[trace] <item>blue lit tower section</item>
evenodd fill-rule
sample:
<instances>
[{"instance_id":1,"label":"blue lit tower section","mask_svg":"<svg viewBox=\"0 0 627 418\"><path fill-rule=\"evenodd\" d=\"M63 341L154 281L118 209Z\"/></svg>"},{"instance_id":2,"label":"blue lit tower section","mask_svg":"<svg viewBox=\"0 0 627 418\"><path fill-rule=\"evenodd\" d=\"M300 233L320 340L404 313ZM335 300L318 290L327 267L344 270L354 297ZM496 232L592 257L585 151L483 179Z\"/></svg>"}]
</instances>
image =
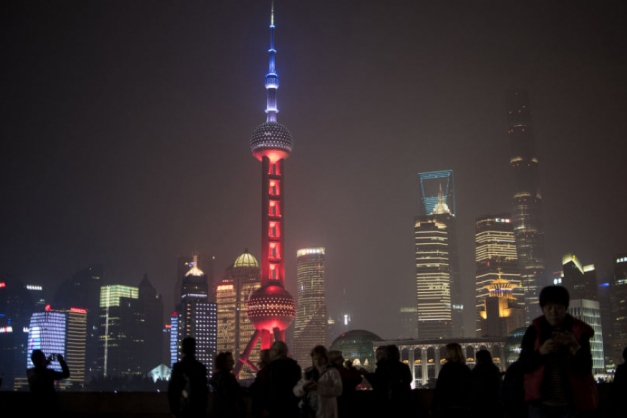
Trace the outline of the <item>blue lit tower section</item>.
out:
<instances>
[{"instance_id":1,"label":"blue lit tower section","mask_svg":"<svg viewBox=\"0 0 627 418\"><path fill-rule=\"evenodd\" d=\"M539 186L538 173L538 160L536 155L535 144L529 107L529 99L526 90L512 90L507 93L508 121L508 136L510 140L511 152L510 163L513 173L512 221L514 228L519 264L521 272L521 282L525 295L525 320L528 325L537 316L541 314L538 302L539 290L544 284L545 269L544 236L541 219L542 205L542 198Z\"/></svg>"},{"instance_id":2,"label":"blue lit tower section","mask_svg":"<svg viewBox=\"0 0 627 418\"><path fill-rule=\"evenodd\" d=\"M234 371L236 375L245 363L254 368L248 358L258 339L261 338L261 349L270 348L273 339L285 341L285 330L292 322L295 316L295 303L293 298L285 288L284 263L284 192L285 188L284 177L284 160L291 154L293 143L292 136L286 127L277 122L278 111L276 94L279 84L279 80L275 64L276 51L274 47L274 9L272 1L270 23L269 70L265 77L265 85L267 93L266 121L255 129L250 140L252 155L262 163L262 243L261 266L261 287L252 294L248 302L248 315L256 330L249 343L239 357Z\"/></svg>"},{"instance_id":3,"label":"blue lit tower section","mask_svg":"<svg viewBox=\"0 0 627 418\"><path fill-rule=\"evenodd\" d=\"M452 215L456 216L456 211L454 189L454 183L453 170L444 170L419 173L421 198L423 215L428 215L432 213L439 201L440 192L441 193Z\"/></svg>"}]
</instances>

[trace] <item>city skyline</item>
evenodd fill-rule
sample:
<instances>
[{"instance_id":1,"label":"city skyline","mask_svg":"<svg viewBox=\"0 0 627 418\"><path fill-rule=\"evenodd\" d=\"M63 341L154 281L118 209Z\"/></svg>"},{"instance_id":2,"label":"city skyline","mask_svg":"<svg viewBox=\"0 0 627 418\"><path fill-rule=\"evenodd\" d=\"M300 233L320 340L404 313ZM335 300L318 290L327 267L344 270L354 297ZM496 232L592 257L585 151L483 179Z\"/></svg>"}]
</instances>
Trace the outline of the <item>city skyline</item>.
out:
<instances>
[{"instance_id":1,"label":"city skyline","mask_svg":"<svg viewBox=\"0 0 627 418\"><path fill-rule=\"evenodd\" d=\"M352 329L364 329L392 339L402 328L394 323L399 307L415 304L413 221L420 208L418 173L451 168L456 175L456 215L464 305L472 314L465 330L474 329L474 221L483 215L512 212L506 92L515 87L529 90L541 182L547 277L561 268L562 254L573 253L595 266L599 279L611 272L613 255L626 252L627 202L621 195L622 157L626 148L620 122L627 108L627 29L621 24L627 16L626 4L594 5L579 0L565 4L490 2L416 4L350 0L294 3L278 0L275 6L281 39L281 119L297 139L294 155L286 163L285 273L287 290L294 296L297 248L326 247L327 313L336 318L343 297L351 313ZM63 281L95 262L104 264L106 281L136 286L145 273L169 306L173 306L177 256L215 256L215 272L222 272L245 247L260 260L259 163L250 157L248 147L251 129L258 125L265 93L261 84L267 65L267 2L247 0L178 4L166 1L61 5L3 5L2 43L5 60L2 111L6 121L0 129L7 147L0 157L2 207L0 273L45 286L50 296Z\"/></svg>"}]
</instances>

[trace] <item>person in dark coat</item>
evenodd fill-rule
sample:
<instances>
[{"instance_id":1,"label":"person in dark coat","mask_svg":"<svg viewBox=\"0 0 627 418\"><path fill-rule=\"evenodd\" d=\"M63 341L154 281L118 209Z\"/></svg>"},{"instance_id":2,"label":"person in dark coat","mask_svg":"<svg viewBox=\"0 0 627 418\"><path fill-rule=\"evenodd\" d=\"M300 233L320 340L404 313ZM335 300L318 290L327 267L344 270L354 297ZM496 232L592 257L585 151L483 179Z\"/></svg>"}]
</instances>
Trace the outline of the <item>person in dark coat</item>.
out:
<instances>
[{"instance_id":1,"label":"person in dark coat","mask_svg":"<svg viewBox=\"0 0 627 418\"><path fill-rule=\"evenodd\" d=\"M457 343L450 343L446 345L445 363L440 370L438 375L431 405L430 407L431 413L442 418L467 416L470 412L470 395L472 392L470 384L471 375L471 371L467 365L461 346Z\"/></svg>"},{"instance_id":2,"label":"person in dark coat","mask_svg":"<svg viewBox=\"0 0 627 418\"><path fill-rule=\"evenodd\" d=\"M476 354L476 364L471 373L471 381L473 392L471 401L472 407L472 413L474 417L493 418L503 417L503 413L500 403L501 373L499 369L493 362L492 356L488 350L479 350Z\"/></svg>"},{"instance_id":3,"label":"person in dark coat","mask_svg":"<svg viewBox=\"0 0 627 418\"><path fill-rule=\"evenodd\" d=\"M377 349L375 353L377 361L376 368L374 373L365 373L364 376L371 385L375 394L376 409L378 415L385 414L389 414L393 416L404 413L410 408L412 375L408 366L400 361L400 351L396 345L387 345Z\"/></svg>"},{"instance_id":4,"label":"person in dark coat","mask_svg":"<svg viewBox=\"0 0 627 418\"><path fill-rule=\"evenodd\" d=\"M543 315L535 319L525 332L521 345L521 353L519 359L525 372L524 377L525 399L529 406L529 417L570 417L576 414L598 409L598 389L592 373L592 358L590 340L594 334L592 327L568 314L569 298L568 290L561 286L547 286L540 291L539 301Z\"/></svg>"},{"instance_id":5,"label":"person in dark coat","mask_svg":"<svg viewBox=\"0 0 627 418\"><path fill-rule=\"evenodd\" d=\"M332 366L338 370L342 381L342 394L337 398L338 410L338 418L348 418L354 416L353 413L356 409L354 404L355 400L355 394L357 386L362 382L362 374L348 361L349 365L345 366L345 362L341 350L333 350L329 352L329 360Z\"/></svg>"},{"instance_id":6,"label":"person in dark coat","mask_svg":"<svg viewBox=\"0 0 627 418\"><path fill-rule=\"evenodd\" d=\"M288 356L288 348L284 341L275 341L271 347L271 360L268 366L267 376L268 382L268 400L267 404L268 412L268 418L296 418L299 414L299 398L294 395L293 388L300 381L302 371L297 361Z\"/></svg>"},{"instance_id":7,"label":"person in dark coat","mask_svg":"<svg viewBox=\"0 0 627 418\"><path fill-rule=\"evenodd\" d=\"M55 381L70 378L70 371L68 366L61 354L57 354L56 358L62 370L61 372L48 368L53 359L53 355L48 357L39 349L34 349L31 354L31 360L34 367L27 369L27 379L32 398L30 405L33 411L33 415L38 415L59 413L60 411L57 394L55 388Z\"/></svg>"},{"instance_id":8,"label":"person in dark coat","mask_svg":"<svg viewBox=\"0 0 627 418\"><path fill-rule=\"evenodd\" d=\"M268 388L268 377L267 379L268 366L270 362L270 349L262 349L260 352L260 358L258 364L258 371L255 376L253 383L249 386L249 391L251 395L252 409L253 416L256 418L261 418L267 416L268 414L267 400L269 395Z\"/></svg>"},{"instance_id":9,"label":"person in dark coat","mask_svg":"<svg viewBox=\"0 0 627 418\"><path fill-rule=\"evenodd\" d=\"M624 411L627 400L627 348L625 348L622 353L623 363L617 366L611 386L611 406L616 416L620 415L620 412Z\"/></svg>"},{"instance_id":10,"label":"person in dark coat","mask_svg":"<svg viewBox=\"0 0 627 418\"><path fill-rule=\"evenodd\" d=\"M517 360L508 366L502 380L500 399L500 403L503 409L504 418L527 418L527 406L524 399L524 373L521 362Z\"/></svg>"},{"instance_id":11,"label":"person in dark coat","mask_svg":"<svg viewBox=\"0 0 627 418\"><path fill-rule=\"evenodd\" d=\"M215 365L216 369L209 382L211 388L213 393L213 416L220 418L244 418L246 415L245 405L241 388L232 372L234 367L235 362L231 352L221 352L216 356Z\"/></svg>"},{"instance_id":12,"label":"person in dark coat","mask_svg":"<svg viewBox=\"0 0 627 418\"><path fill-rule=\"evenodd\" d=\"M170 381L168 385L168 400L171 413L178 418L198 418L206 416L208 403L208 386L207 369L202 363L195 359L195 353L196 345L194 337L187 337L183 339L181 349L183 357L181 361L175 363L172 368Z\"/></svg>"}]
</instances>

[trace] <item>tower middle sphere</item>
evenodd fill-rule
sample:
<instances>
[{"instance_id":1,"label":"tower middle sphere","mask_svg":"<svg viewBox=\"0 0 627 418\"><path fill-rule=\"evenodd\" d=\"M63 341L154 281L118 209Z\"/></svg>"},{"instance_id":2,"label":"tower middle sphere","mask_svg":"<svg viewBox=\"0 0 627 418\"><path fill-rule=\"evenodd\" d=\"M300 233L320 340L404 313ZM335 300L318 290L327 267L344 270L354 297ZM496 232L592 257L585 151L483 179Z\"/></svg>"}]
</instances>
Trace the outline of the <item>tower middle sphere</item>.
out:
<instances>
[{"instance_id":1,"label":"tower middle sphere","mask_svg":"<svg viewBox=\"0 0 627 418\"><path fill-rule=\"evenodd\" d=\"M257 289L250 297L248 301L248 317L257 330L266 330L271 332L276 328L283 331L289 327L293 320L296 312L295 305L295 301L288 291L281 286L271 284Z\"/></svg>"},{"instance_id":2,"label":"tower middle sphere","mask_svg":"<svg viewBox=\"0 0 627 418\"><path fill-rule=\"evenodd\" d=\"M257 127L252 134L250 142L252 155L259 160L266 156L273 162L286 158L290 155L293 147L293 141L292 136L288 129L282 124L275 122L265 122Z\"/></svg>"}]
</instances>

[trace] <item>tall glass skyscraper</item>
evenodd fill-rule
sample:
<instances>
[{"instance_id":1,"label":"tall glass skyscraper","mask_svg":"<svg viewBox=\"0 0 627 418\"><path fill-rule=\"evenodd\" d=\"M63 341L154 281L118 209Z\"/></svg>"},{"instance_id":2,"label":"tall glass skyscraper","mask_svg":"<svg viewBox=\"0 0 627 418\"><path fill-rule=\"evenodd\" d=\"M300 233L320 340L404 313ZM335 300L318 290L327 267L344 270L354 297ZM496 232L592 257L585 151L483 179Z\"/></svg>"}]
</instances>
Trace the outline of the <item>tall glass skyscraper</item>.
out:
<instances>
[{"instance_id":1,"label":"tall glass skyscraper","mask_svg":"<svg viewBox=\"0 0 627 418\"><path fill-rule=\"evenodd\" d=\"M461 279L458 260L453 170L442 170L439 171L419 173L422 205L421 209L422 215L416 218L414 224L418 320L418 338L444 338L464 336L463 315L463 305L461 293Z\"/></svg>"},{"instance_id":2,"label":"tall glass skyscraper","mask_svg":"<svg viewBox=\"0 0 627 418\"><path fill-rule=\"evenodd\" d=\"M516 240L518 257L521 274L521 281L525 296L525 320L528 324L541 313L538 303L539 290L545 285L545 267L544 234L542 224L542 197L539 186L538 171L538 161L535 146L528 94L525 90L512 90L507 93L508 133L511 149L510 163L513 173L512 221Z\"/></svg>"},{"instance_id":3,"label":"tall glass skyscraper","mask_svg":"<svg viewBox=\"0 0 627 418\"><path fill-rule=\"evenodd\" d=\"M487 335L482 328L482 323L487 318L482 318L482 312L486 312L486 300L490 291L489 287L496 279L503 278L515 286L511 291L512 295L516 300L517 308L523 309L524 292L520 284L520 272L512 223L509 213L495 215L488 215L476 219L475 232L476 283L475 292L477 322L476 331L477 336Z\"/></svg>"},{"instance_id":4,"label":"tall glass skyscraper","mask_svg":"<svg viewBox=\"0 0 627 418\"><path fill-rule=\"evenodd\" d=\"M317 345L327 346L327 314L325 292L325 248L305 248L297 251L297 303L294 332L293 357L304 367L311 365L310 351Z\"/></svg>"},{"instance_id":5,"label":"tall glass skyscraper","mask_svg":"<svg viewBox=\"0 0 627 418\"><path fill-rule=\"evenodd\" d=\"M614 256L614 276L610 283L610 296L613 328L612 326L611 345L608 350L615 364L620 364L622 361L622 352L627 345L627 252Z\"/></svg>"},{"instance_id":6,"label":"tall glass skyscraper","mask_svg":"<svg viewBox=\"0 0 627 418\"><path fill-rule=\"evenodd\" d=\"M210 292L207 275L198 267L197 256L194 257L193 265L186 274L182 282L180 303L176 307L177 317L176 325L178 342L189 336L196 339L196 359L205 365L210 372L214 369L214 360L217 353L217 307L215 301L210 301L209 296ZM181 359L181 354L179 349L177 361Z\"/></svg>"}]
</instances>

